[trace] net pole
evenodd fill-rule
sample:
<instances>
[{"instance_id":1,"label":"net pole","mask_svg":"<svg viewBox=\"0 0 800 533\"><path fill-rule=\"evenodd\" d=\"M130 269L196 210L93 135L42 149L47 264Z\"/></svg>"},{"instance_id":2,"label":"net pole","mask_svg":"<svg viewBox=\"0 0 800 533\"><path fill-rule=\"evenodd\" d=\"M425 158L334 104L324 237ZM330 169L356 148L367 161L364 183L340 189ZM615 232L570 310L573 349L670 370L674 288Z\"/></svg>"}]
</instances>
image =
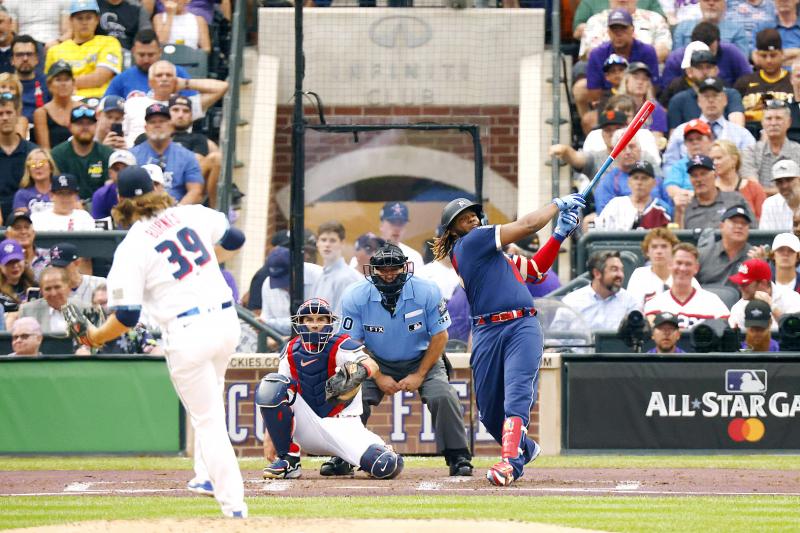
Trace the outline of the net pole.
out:
<instances>
[{"instance_id":1,"label":"net pole","mask_svg":"<svg viewBox=\"0 0 800 533\"><path fill-rule=\"evenodd\" d=\"M289 219L290 227L290 255L291 259L290 308L293 314L303 301L304 271L303 245L304 241L304 181L305 167L304 163L305 151L304 137L305 133L305 124L303 104L304 59L303 48L303 1L296 1L294 14L295 44L295 74L294 105L292 125L292 170Z\"/></svg>"}]
</instances>

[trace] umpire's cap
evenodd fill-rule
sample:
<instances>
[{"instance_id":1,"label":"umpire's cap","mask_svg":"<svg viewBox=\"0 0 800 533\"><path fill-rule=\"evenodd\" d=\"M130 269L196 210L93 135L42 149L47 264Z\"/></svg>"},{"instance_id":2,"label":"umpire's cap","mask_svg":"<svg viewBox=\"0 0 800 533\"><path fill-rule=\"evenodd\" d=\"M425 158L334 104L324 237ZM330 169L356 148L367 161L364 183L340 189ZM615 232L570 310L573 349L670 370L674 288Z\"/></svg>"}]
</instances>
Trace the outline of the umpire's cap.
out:
<instances>
[{"instance_id":1,"label":"umpire's cap","mask_svg":"<svg viewBox=\"0 0 800 533\"><path fill-rule=\"evenodd\" d=\"M484 216L482 204L473 202L465 198L457 198L448 203L443 210L441 218L441 226L445 229L449 227L454 220L464 211L469 209L475 212L479 219L483 219Z\"/></svg>"}]
</instances>

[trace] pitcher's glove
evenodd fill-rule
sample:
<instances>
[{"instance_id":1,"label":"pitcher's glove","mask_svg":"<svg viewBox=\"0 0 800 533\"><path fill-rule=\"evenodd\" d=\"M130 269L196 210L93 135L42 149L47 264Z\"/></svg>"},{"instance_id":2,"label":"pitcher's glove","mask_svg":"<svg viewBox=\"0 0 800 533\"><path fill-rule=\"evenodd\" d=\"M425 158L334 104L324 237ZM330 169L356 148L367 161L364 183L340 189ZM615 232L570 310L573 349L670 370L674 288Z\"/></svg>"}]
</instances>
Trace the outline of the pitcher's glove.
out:
<instances>
[{"instance_id":1,"label":"pitcher's glove","mask_svg":"<svg viewBox=\"0 0 800 533\"><path fill-rule=\"evenodd\" d=\"M369 377L369 370L361 362L351 361L346 363L338 369L336 373L327 380L325 384L325 400L331 402L346 402L352 399L358 392L362 383Z\"/></svg>"},{"instance_id":2,"label":"pitcher's glove","mask_svg":"<svg viewBox=\"0 0 800 533\"><path fill-rule=\"evenodd\" d=\"M76 305L72 304L67 304L60 308L67 325L67 334L79 343L91 347L93 345L88 336L90 321Z\"/></svg>"}]
</instances>

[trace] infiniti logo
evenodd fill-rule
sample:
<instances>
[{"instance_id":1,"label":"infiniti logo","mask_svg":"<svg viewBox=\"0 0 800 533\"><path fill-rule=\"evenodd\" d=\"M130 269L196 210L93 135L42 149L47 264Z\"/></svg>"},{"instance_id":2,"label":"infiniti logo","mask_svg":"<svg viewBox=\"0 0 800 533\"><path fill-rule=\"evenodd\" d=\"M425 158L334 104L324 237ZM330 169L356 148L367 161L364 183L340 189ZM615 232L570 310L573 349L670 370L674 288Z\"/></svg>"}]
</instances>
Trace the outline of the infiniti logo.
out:
<instances>
[{"instance_id":1,"label":"infiniti logo","mask_svg":"<svg viewBox=\"0 0 800 533\"><path fill-rule=\"evenodd\" d=\"M370 39L379 46L387 48L414 48L422 46L429 42L432 36L432 29L428 23L418 18L410 16L390 16L377 20L370 28Z\"/></svg>"}]
</instances>

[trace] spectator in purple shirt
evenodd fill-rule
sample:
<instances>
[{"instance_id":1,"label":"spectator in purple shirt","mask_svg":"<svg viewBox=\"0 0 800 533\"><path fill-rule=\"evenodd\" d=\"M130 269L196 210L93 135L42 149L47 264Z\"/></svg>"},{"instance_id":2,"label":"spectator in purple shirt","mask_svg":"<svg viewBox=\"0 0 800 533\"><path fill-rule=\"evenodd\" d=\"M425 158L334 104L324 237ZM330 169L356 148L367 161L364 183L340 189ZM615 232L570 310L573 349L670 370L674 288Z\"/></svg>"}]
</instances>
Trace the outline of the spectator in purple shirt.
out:
<instances>
[{"instance_id":1,"label":"spectator in purple shirt","mask_svg":"<svg viewBox=\"0 0 800 533\"><path fill-rule=\"evenodd\" d=\"M127 150L116 150L111 155L108 162L109 178L108 182L93 193L91 208L92 217L96 220L102 219L111 216L111 210L118 203L116 182L118 173L123 169L137 164L135 156Z\"/></svg>"},{"instance_id":2,"label":"spectator in purple shirt","mask_svg":"<svg viewBox=\"0 0 800 533\"><path fill-rule=\"evenodd\" d=\"M464 289L460 284L456 286L453 294L447 304L448 310L451 320L451 326L447 329L448 333L449 339L456 339L465 342L469 342L472 324L470 306Z\"/></svg>"},{"instance_id":3,"label":"spectator in purple shirt","mask_svg":"<svg viewBox=\"0 0 800 533\"><path fill-rule=\"evenodd\" d=\"M653 82L657 82L658 64L655 48L634 38L634 29L631 15L624 9L610 10L608 21L610 41L592 50L589 55L585 78L579 80L574 84L573 89L576 105L581 116L588 112L592 103L598 101L602 95L603 90L610 89L610 85L604 76L603 65L610 54L617 54L627 59L629 63L641 62L647 65L655 78Z\"/></svg>"},{"instance_id":4,"label":"spectator in purple shirt","mask_svg":"<svg viewBox=\"0 0 800 533\"><path fill-rule=\"evenodd\" d=\"M661 354L669 354L686 353L676 345L680 338L679 321L675 314L668 312L663 312L656 315L653 323L652 338L656 346L646 353Z\"/></svg>"},{"instance_id":5,"label":"spectator in purple shirt","mask_svg":"<svg viewBox=\"0 0 800 533\"><path fill-rule=\"evenodd\" d=\"M20 181L19 188L14 195L12 207L14 212L29 214L36 211L50 209L51 178L59 173L57 166L47 150L40 148L34 148L28 155L26 159L24 173Z\"/></svg>"},{"instance_id":6,"label":"spectator in purple shirt","mask_svg":"<svg viewBox=\"0 0 800 533\"><path fill-rule=\"evenodd\" d=\"M738 47L732 44L720 41L720 33L718 28L715 24L708 22L701 22L692 30L691 41L700 41L706 44L716 57L716 64L719 70L719 76L727 85L732 87L737 79L744 75L752 73L752 68L748 60ZM689 65L682 66L686 47L681 47L673 50L669 55L666 60L660 82L660 87L665 88L676 78L683 76L685 70ZM680 89L686 89L688 85Z\"/></svg>"}]
</instances>

